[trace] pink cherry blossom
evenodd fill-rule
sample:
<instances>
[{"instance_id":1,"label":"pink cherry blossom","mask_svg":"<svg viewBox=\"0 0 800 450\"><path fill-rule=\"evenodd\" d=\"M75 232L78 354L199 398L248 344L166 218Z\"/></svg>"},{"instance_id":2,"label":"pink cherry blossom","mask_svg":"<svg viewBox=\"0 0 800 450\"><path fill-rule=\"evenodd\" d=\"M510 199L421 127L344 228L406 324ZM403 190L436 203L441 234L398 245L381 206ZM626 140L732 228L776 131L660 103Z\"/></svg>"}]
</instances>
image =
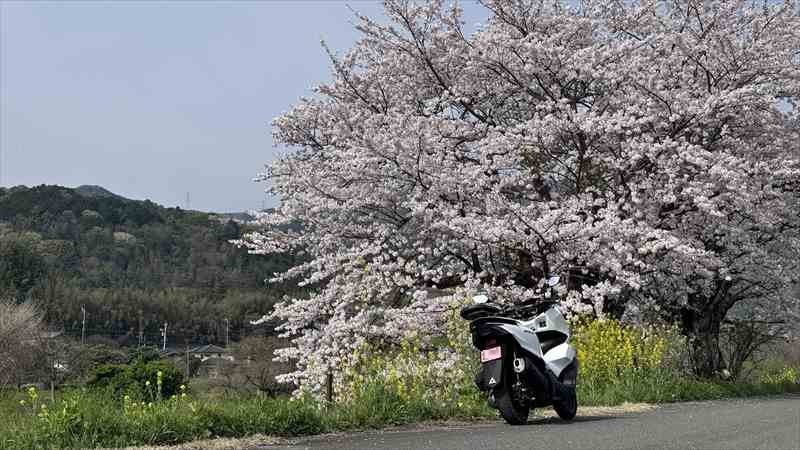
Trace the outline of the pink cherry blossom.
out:
<instances>
[{"instance_id":1,"label":"pink cherry blossom","mask_svg":"<svg viewBox=\"0 0 800 450\"><path fill-rule=\"evenodd\" d=\"M260 218L265 228L237 242L257 254L291 252L304 255L303 263L272 278L277 281L296 280L310 295L281 302L270 315L284 321L281 329L294 343L278 357L297 360L297 371L282 378L318 389L328 370L338 370L343 359L361 343L390 344L411 333L432 338L441 332L444 311L454 299L432 293L458 286L465 293L488 288L503 302L529 297L545 276L556 272L569 280L561 292L564 308L571 311L623 311L628 317L684 317L684 331L701 335L730 312L798 318L798 301L787 290L798 277L800 172L796 101L800 92L800 23L795 2L755 4L742 1L584 1L579 8L554 1L496 0L483 2L491 18L470 36L464 32L460 9L441 1L421 2L386 1L387 23L358 16L359 41L340 58L331 53L333 79L273 122L274 139L290 149L259 176L281 200L279 209ZM280 226L301 223L302 229Z\"/></svg>"}]
</instances>

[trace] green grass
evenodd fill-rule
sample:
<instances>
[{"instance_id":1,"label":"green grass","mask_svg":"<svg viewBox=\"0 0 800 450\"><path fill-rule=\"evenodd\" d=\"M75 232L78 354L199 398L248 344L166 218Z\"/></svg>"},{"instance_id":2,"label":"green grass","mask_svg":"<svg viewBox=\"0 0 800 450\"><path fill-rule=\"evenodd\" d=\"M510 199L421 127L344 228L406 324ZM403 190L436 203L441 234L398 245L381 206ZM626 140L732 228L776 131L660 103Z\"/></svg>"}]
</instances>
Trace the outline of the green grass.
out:
<instances>
[{"instance_id":1,"label":"green grass","mask_svg":"<svg viewBox=\"0 0 800 450\"><path fill-rule=\"evenodd\" d=\"M334 431L383 427L429 420L468 419L491 416L491 411L481 403L457 404L438 404L422 399L404 400L396 393L377 384L368 386L351 402L327 408L308 400L273 399L257 396L229 396L203 400L188 397L125 408L124 402L116 401L104 391L77 390L61 393L54 404L45 401L49 415L41 417L33 412L30 403L20 407L19 400L27 400L25 393L7 394L0 400L0 408L6 419L0 422L0 449L27 449L118 447L176 443L211 437L241 437L256 434L287 436L306 435ZM40 412L41 402L35 409Z\"/></svg>"},{"instance_id":2,"label":"green grass","mask_svg":"<svg viewBox=\"0 0 800 450\"><path fill-rule=\"evenodd\" d=\"M626 402L635 403L663 403L685 401L691 401L775 394L790 392L800 392L800 384L782 380L771 382L730 382L705 380L676 375L668 369L631 370L621 374L614 380L609 381L579 380L578 391L579 404L586 406L615 406Z\"/></svg>"},{"instance_id":3,"label":"green grass","mask_svg":"<svg viewBox=\"0 0 800 450\"><path fill-rule=\"evenodd\" d=\"M141 405L125 410L121 402L113 400L102 391L71 391L61 395L54 405L49 405L50 417L42 417L22 407L17 408L0 426L0 449L30 449L120 447L135 445L175 443L216 436L236 437L259 433L283 435L315 434L329 430L322 411L309 402L290 402L285 399L272 399L256 397L240 398L227 398L216 401L202 401L186 399ZM19 395L2 403L19 402ZM5 406L6 411L13 408Z\"/></svg>"},{"instance_id":4,"label":"green grass","mask_svg":"<svg viewBox=\"0 0 800 450\"><path fill-rule=\"evenodd\" d=\"M33 406L25 392L0 394L0 448L11 450L28 449L119 447L138 445L170 444L212 437L242 437L255 434L286 436L307 435L335 431L375 428L432 420L458 419L465 420L494 417L496 412L488 408L474 389L464 389L459 398L449 401L435 401L424 398L404 398L393 390L377 383L366 386L350 402L327 408L307 400L272 399L256 396L225 396L198 400L190 396L148 404L112 400L106 392L78 389L60 393L54 404L46 403L48 415L41 414L41 402ZM800 392L800 384L782 382L742 384L722 383L680 378L665 371L652 371L622 373L616 382L607 383L581 382L578 393L580 405L614 405L626 402L665 402L793 392ZM27 401L24 406L19 404L20 399Z\"/></svg>"}]
</instances>

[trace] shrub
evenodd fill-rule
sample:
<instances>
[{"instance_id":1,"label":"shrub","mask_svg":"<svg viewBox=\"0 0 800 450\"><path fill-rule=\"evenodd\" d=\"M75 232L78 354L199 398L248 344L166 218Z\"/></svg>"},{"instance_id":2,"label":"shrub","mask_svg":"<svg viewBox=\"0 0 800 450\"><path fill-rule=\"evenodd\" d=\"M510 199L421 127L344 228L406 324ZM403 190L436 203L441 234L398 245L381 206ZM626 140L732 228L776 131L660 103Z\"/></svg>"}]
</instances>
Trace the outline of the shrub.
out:
<instances>
[{"instance_id":1,"label":"shrub","mask_svg":"<svg viewBox=\"0 0 800 450\"><path fill-rule=\"evenodd\" d=\"M370 421L398 422L421 416L430 418L452 414L458 417L474 417L492 415L483 396L474 385L473 378L479 366L477 352L472 346L468 325L453 310L446 321L445 339L426 344L420 339L411 338L391 347L362 346L349 360L346 368L336 381L336 395L352 415L344 421L370 426ZM616 404L626 401L670 401L694 395L680 385L686 351L683 339L675 328L626 326L615 320L582 320L573 325L573 340L580 362L578 392L580 404ZM395 413L387 415L383 411L394 409ZM712 395L708 391L697 396Z\"/></svg>"},{"instance_id":2,"label":"shrub","mask_svg":"<svg viewBox=\"0 0 800 450\"><path fill-rule=\"evenodd\" d=\"M130 364L106 364L97 366L91 373L87 383L88 387L110 389L118 397L127 394L137 398L152 399L166 398L178 394L183 383L183 373L169 361L163 360L148 360L140 358L135 360Z\"/></svg>"},{"instance_id":3,"label":"shrub","mask_svg":"<svg viewBox=\"0 0 800 450\"><path fill-rule=\"evenodd\" d=\"M98 388L112 387L114 391L123 390L128 385L129 381L126 377L126 371L128 366L124 364L100 364L91 370L87 384L87 386Z\"/></svg>"},{"instance_id":4,"label":"shrub","mask_svg":"<svg viewBox=\"0 0 800 450\"><path fill-rule=\"evenodd\" d=\"M762 373L759 381L764 384L800 384L800 372L797 368L784 366L776 370L765 371Z\"/></svg>"},{"instance_id":5,"label":"shrub","mask_svg":"<svg viewBox=\"0 0 800 450\"><path fill-rule=\"evenodd\" d=\"M666 368L674 370L679 369L679 363L683 358L685 351L682 338L675 328L652 326L645 327L627 326L615 320L586 320L574 323L572 343L576 348L580 365L580 379L589 382L614 383L626 373L636 369L647 370Z\"/></svg>"},{"instance_id":6,"label":"shrub","mask_svg":"<svg viewBox=\"0 0 800 450\"><path fill-rule=\"evenodd\" d=\"M150 389L146 389L151 397L157 396L170 397L178 394L183 383L183 373L172 362L165 360L159 360L155 361L143 362L137 361L131 365L131 373L132 381L139 386L145 385L147 387L149 382Z\"/></svg>"},{"instance_id":7,"label":"shrub","mask_svg":"<svg viewBox=\"0 0 800 450\"><path fill-rule=\"evenodd\" d=\"M336 396L347 412L344 421L358 426L371 426L372 422L404 423L418 418L469 417L482 417L495 414L488 408L485 397L475 387L473 379L479 364L477 352L472 346L468 323L459 317L457 309L452 309L445 319L445 337L426 343L418 337L405 338L397 345L382 348L366 345L350 357L336 384Z\"/></svg>"},{"instance_id":8,"label":"shrub","mask_svg":"<svg viewBox=\"0 0 800 450\"><path fill-rule=\"evenodd\" d=\"M37 307L31 303L16 304L13 300L0 298L0 389L6 387L35 379L36 373L42 371L42 358L37 357L43 348L41 335L44 330L44 325L41 313Z\"/></svg>"},{"instance_id":9,"label":"shrub","mask_svg":"<svg viewBox=\"0 0 800 450\"><path fill-rule=\"evenodd\" d=\"M273 361L275 349L286 347L289 343L285 340L274 336L253 336L244 338L233 346L232 354L234 361L222 364L222 372L226 380L225 387L230 390L244 391L254 389L272 397L279 395L288 394L295 389L294 385L283 383L278 383L275 376L295 370L291 364Z\"/></svg>"}]
</instances>

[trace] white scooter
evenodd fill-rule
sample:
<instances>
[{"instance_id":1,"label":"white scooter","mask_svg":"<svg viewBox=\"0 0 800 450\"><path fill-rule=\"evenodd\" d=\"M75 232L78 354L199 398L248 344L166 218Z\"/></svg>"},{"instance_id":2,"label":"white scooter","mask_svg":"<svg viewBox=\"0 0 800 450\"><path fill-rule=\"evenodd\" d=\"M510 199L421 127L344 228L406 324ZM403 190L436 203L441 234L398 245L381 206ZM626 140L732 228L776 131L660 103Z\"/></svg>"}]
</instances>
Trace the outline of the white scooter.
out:
<instances>
[{"instance_id":1,"label":"white scooter","mask_svg":"<svg viewBox=\"0 0 800 450\"><path fill-rule=\"evenodd\" d=\"M479 389L487 394L490 405L498 410L507 423L514 425L526 423L531 408L552 405L559 416L565 420L573 420L577 410L576 388L578 365L576 350L569 344L570 332L568 324L553 302L543 295L520 304L505 306L490 303L487 295L481 294L474 297L475 304L464 307L461 311L462 318L469 321L473 344L480 351L481 367L474 380ZM547 281L548 290L559 283L559 277L550 277Z\"/></svg>"}]
</instances>

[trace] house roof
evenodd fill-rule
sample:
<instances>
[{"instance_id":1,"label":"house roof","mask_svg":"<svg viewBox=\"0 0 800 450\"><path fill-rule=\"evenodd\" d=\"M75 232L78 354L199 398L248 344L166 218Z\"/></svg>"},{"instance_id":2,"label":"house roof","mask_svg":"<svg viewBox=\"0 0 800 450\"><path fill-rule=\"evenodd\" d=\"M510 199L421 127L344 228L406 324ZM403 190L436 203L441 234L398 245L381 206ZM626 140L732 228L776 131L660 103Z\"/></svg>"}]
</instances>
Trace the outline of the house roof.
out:
<instances>
[{"instance_id":1,"label":"house roof","mask_svg":"<svg viewBox=\"0 0 800 450\"><path fill-rule=\"evenodd\" d=\"M198 353L202 354L215 353L227 353L228 351L227 349L211 344L200 346L194 348L189 351L191 353Z\"/></svg>"}]
</instances>

